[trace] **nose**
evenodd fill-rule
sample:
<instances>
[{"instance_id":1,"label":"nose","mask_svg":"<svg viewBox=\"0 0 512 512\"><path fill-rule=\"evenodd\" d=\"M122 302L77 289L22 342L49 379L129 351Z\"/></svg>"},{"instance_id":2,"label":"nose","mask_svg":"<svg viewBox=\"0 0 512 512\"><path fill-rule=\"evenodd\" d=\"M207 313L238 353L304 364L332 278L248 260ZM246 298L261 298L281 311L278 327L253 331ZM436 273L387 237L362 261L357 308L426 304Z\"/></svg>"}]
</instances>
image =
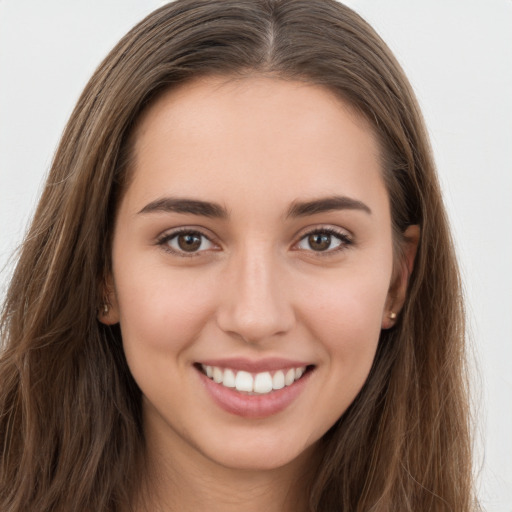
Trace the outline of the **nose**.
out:
<instances>
[{"instance_id":1,"label":"nose","mask_svg":"<svg viewBox=\"0 0 512 512\"><path fill-rule=\"evenodd\" d=\"M295 316L292 304L289 299L289 291L286 285L286 273L276 260L275 256L261 252L257 253L247 251L238 257L234 257L226 271L223 284L221 304L218 310L217 317L218 326L225 332L243 340L248 343L260 343L283 335L291 330L295 322Z\"/></svg>"}]
</instances>

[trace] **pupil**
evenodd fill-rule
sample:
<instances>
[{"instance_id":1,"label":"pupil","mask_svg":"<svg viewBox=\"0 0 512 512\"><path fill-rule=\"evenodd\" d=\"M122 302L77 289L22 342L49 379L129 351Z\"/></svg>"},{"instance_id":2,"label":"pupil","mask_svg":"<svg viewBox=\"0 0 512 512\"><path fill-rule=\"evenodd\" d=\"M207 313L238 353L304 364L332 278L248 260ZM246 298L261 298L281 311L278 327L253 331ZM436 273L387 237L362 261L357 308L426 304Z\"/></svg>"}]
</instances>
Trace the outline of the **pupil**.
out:
<instances>
[{"instance_id":1,"label":"pupil","mask_svg":"<svg viewBox=\"0 0 512 512\"><path fill-rule=\"evenodd\" d=\"M331 235L318 233L310 235L308 240L310 247L314 250L319 251L323 251L329 248L331 241Z\"/></svg>"},{"instance_id":2,"label":"pupil","mask_svg":"<svg viewBox=\"0 0 512 512\"><path fill-rule=\"evenodd\" d=\"M184 234L178 236L178 244L181 249L188 252L192 252L200 248L201 240L200 236L193 234Z\"/></svg>"}]
</instances>

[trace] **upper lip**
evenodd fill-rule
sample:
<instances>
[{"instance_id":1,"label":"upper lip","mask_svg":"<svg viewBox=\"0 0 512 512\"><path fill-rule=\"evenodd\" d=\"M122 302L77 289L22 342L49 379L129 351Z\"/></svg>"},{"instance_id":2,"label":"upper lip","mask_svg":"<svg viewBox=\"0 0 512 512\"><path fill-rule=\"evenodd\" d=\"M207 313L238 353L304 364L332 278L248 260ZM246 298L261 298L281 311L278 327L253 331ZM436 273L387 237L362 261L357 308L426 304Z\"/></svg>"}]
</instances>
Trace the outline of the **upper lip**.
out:
<instances>
[{"instance_id":1,"label":"upper lip","mask_svg":"<svg viewBox=\"0 0 512 512\"><path fill-rule=\"evenodd\" d=\"M220 359L216 359L202 360L197 363L207 366L212 366L244 371L251 373L258 373L268 371L274 371L292 368L297 368L311 365L311 363L283 358L267 358L258 360L254 360L243 358L224 358Z\"/></svg>"}]
</instances>

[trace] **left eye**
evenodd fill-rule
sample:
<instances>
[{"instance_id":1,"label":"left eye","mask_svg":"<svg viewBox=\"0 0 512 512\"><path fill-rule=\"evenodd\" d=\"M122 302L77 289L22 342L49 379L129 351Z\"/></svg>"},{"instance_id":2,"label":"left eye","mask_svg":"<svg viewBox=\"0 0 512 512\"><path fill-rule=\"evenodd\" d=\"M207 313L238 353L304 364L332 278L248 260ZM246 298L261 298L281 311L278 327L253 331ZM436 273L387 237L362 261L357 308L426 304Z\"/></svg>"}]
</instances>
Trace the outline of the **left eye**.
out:
<instances>
[{"instance_id":1,"label":"left eye","mask_svg":"<svg viewBox=\"0 0 512 512\"><path fill-rule=\"evenodd\" d=\"M344 234L335 232L328 230L319 230L307 234L301 239L297 245L298 249L319 252L329 252L339 250L351 243L349 237Z\"/></svg>"},{"instance_id":2,"label":"left eye","mask_svg":"<svg viewBox=\"0 0 512 512\"><path fill-rule=\"evenodd\" d=\"M193 231L183 231L185 232L176 233L165 237L160 243L167 246L172 252L179 253L186 253L191 254L206 250L213 248L214 244L204 235L201 233Z\"/></svg>"}]
</instances>

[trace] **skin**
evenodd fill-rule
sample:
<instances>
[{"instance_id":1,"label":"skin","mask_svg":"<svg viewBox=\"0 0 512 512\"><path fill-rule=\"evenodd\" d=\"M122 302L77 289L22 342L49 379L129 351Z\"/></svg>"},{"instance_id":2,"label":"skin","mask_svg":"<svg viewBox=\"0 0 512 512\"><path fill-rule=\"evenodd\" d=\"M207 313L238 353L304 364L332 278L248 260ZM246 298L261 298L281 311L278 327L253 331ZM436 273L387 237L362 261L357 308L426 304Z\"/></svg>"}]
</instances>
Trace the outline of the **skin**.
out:
<instances>
[{"instance_id":1,"label":"skin","mask_svg":"<svg viewBox=\"0 0 512 512\"><path fill-rule=\"evenodd\" d=\"M127 362L142 392L148 465L147 492L154 510L275 510L305 510L304 488L314 468L317 442L351 404L368 376L382 329L393 327L390 311L399 312L404 299L408 275L414 256L414 243L405 247L406 265L394 265L389 198L382 177L378 143L368 123L326 89L308 84L255 76L241 80L221 78L202 79L164 94L144 114L135 132L133 177L118 209L113 241L113 271L108 290L110 309L101 319L106 324L120 322ZM283 410L264 418L248 418L227 412L217 405L205 390L196 362L238 356L252 361L275 357L304 361L313 368L299 396ZM225 219L173 211L142 211L149 204L167 197L214 202L227 210ZM286 215L294 204L337 195L357 200L367 208L340 208L299 216ZM182 252L173 231L179 227L199 232L200 248L191 254ZM320 251L307 235L316 230L328 243L328 249ZM417 227L411 227L408 236L417 238Z\"/></svg>"}]
</instances>

